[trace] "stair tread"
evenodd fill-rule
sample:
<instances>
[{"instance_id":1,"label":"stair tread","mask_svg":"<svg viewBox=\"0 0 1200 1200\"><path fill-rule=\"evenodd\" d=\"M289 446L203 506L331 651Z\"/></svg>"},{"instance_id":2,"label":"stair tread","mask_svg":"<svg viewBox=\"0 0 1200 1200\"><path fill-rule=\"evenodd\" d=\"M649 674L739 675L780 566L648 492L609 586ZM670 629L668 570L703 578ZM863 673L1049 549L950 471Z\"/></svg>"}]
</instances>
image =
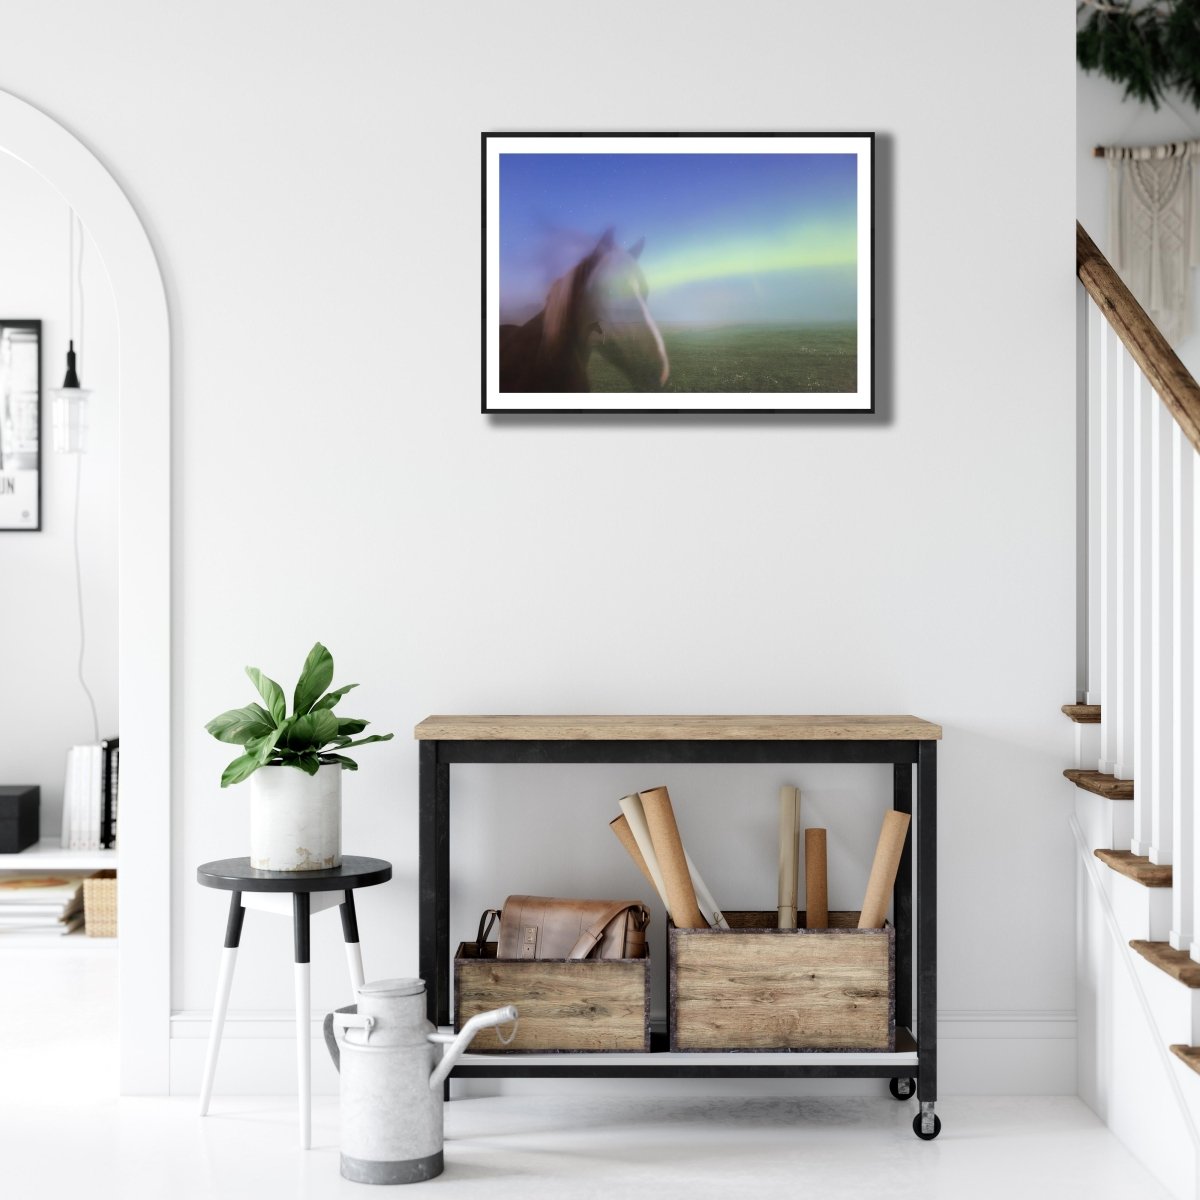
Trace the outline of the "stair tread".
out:
<instances>
[{"instance_id":1,"label":"stair tread","mask_svg":"<svg viewBox=\"0 0 1200 1200\"><path fill-rule=\"evenodd\" d=\"M1061 706L1061 711L1075 723L1097 724L1101 722L1101 706L1088 704L1069 704Z\"/></svg>"},{"instance_id":2,"label":"stair tread","mask_svg":"<svg viewBox=\"0 0 1200 1200\"><path fill-rule=\"evenodd\" d=\"M1173 1044L1168 1048L1191 1069L1200 1075L1200 1047L1189 1046L1181 1044Z\"/></svg>"},{"instance_id":3,"label":"stair tread","mask_svg":"<svg viewBox=\"0 0 1200 1200\"><path fill-rule=\"evenodd\" d=\"M1130 780L1121 780L1112 775L1097 771L1077 769L1066 769L1063 773L1066 778L1084 790L1112 799L1132 800L1134 795L1134 782Z\"/></svg>"},{"instance_id":4,"label":"stair tread","mask_svg":"<svg viewBox=\"0 0 1200 1200\"><path fill-rule=\"evenodd\" d=\"M1148 888L1167 888L1172 886L1172 867L1168 865L1153 864L1147 856L1138 856L1129 851L1105 849L1095 849L1094 855L1116 872Z\"/></svg>"},{"instance_id":5,"label":"stair tread","mask_svg":"<svg viewBox=\"0 0 1200 1200\"><path fill-rule=\"evenodd\" d=\"M1193 960L1187 952L1173 949L1167 942L1132 940L1129 944L1135 951L1149 962L1189 988L1200 988L1200 963Z\"/></svg>"}]
</instances>

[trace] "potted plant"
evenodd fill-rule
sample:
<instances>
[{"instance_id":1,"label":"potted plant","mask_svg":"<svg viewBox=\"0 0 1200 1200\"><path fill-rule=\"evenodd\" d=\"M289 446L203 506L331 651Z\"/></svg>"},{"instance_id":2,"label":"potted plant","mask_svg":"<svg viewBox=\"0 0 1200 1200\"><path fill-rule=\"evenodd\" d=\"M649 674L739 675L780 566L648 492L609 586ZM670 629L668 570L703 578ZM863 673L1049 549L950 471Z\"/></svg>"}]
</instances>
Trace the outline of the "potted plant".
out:
<instances>
[{"instance_id":1,"label":"potted plant","mask_svg":"<svg viewBox=\"0 0 1200 1200\"><path fill-rule=\"evenodd\" d=\"M329 691L334 669L333 658L325 646L317 642L309 652L294 691L292 713L288 715L285 695L280 685L252 666L245 669L263 701L223 713L206 724L207 731L220 741L243 746L244 753L227 765L221 777L222 788L250 779L251 815L251 867L279 871L322 870L341 864L341 771L357 769L357 763L343 751L369 743L390 740L393 734L371 735L354 740L370 722L359 718L339 718L331 711L355 683Z\"/></svg>"}]
</instances>

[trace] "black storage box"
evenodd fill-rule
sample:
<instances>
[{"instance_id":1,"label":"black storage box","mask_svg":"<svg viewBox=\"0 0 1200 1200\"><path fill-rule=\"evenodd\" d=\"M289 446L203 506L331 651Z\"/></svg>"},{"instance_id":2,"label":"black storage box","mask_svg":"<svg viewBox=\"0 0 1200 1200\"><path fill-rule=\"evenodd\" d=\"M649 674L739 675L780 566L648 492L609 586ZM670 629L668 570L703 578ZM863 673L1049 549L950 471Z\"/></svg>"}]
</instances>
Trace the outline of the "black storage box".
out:
<instances>
[{"instance_id":1,"label":"black storage box","mask_svg":"<svg viewBox=\"0 0 1200 1200\"><path fill-rule=\"evenodd\" d=\"M0 853L17 853L38 842L40 825L40 787L36 785L0 785Z\"/></svg>"}]
</instances>

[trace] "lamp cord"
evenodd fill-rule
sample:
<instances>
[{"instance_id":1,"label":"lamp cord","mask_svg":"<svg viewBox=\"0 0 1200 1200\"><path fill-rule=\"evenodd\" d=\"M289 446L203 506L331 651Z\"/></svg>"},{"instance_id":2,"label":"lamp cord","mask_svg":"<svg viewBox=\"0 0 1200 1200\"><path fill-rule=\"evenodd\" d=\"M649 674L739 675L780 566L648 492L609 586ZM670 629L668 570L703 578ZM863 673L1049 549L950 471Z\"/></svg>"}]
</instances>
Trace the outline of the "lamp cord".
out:
<instances>
[{"instance_id":1,"label":"lamp cord","mask_svg":"<svg viewBox=\"0 0 1200 1200\"><path fill-rule=\"evenodd\" d=\"M100 743L98 715L94 697L84 677L84 665L86 642L85 615L80 548L80 503L83 453L75 454L76 463L73 526L73 550L79 630L79 651L77 665L78 679L87 699L91 712L95 745ZM68 272L69 284L70 329L74 334L75 283L78 278L80 331L80 349L77 353L77 358L81 357L83 328L83 231L77 215L70 208L70 260ZM79 235L78 259L76 260L76 234L77 226Z\"/></svg>"},{"instance_id":2,"label":"lamp cord","mask_svg":"<svg viewBox=\"0 0 1200 1200\"><path fill-rule=\"evenodd\" d=\"M73 542L79 627L79 652L77 670L79 682L87 698L91 711L95 745L100 743L98 715L93 695L85 679L83 669L86 642L81 562L79 541L81 477L83 454L76 454L76 468L74 514L74 531Z\"/></svg>"},{"instance_id":3,"label":"lamp cord","mask_svg":"<svg viewBox=\"0 0 1200 1200\"><path fill-rule=\"evenodd\" d=\"M74 293L75 271L75 237L77 217L73 209L68 206L69 232L68 290L69 298L68 315L69 337L73 341L74 335L75 300Z\"/></svg>"},{"instance_id":4,"label":"lamp cord","mask_svg":"<svg viewBox=\"0 0 1200 1200\"><path fill-rule=\"evenodd\" d=\"M77 353L77 367L83 360L84 338L84 320L85 316L84 307L83 265L85 242L82 224L76 214L75 218L78 234L78 264L77 269L78 297L79 333L78 339L79 345Z\"/></svg>"}]
</instances>

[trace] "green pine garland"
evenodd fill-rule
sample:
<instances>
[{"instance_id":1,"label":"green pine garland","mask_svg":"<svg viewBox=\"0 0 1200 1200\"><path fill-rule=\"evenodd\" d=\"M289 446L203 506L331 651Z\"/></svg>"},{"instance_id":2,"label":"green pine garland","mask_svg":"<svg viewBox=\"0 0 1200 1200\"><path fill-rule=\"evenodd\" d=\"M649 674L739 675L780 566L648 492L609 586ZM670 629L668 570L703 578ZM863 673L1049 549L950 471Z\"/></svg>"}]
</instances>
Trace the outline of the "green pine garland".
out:
<instances>
[{"instance_id":1,"label":"green pine garland","mask_svg":"<svg viewBox=\"0 0 1200 1200\"><path fill-rule=\"evenodd\" d=\"M1124 97L1151 104L1156 111L1167 90L1178 90L1194 107L1200 109L1200 0L1164 0L1160 3L1140 4L1133 0L1085 0L1079 5L1078 14L1089 13L1077 30L1077 62L1086 71L1096 71L1125 87Z\"/></svg>"}]
</instances>

